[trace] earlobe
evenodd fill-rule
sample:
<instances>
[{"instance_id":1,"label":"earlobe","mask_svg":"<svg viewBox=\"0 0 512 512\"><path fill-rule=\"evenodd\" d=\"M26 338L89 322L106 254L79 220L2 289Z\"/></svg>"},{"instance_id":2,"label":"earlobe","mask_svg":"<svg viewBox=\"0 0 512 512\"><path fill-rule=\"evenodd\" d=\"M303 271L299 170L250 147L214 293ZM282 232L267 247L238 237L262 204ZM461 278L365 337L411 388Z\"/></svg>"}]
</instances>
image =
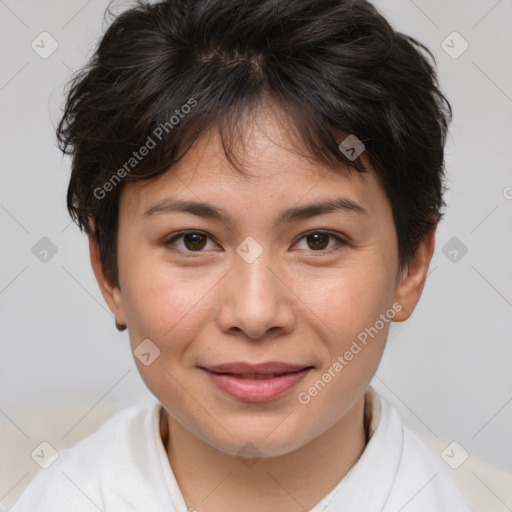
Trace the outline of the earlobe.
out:
<instances>
[{"instance_id":1,"label":"earlobe","mask_svg":"<svg viewBox=\"0 0 512 512\"><path fill-rule=\"evenodd\" d=\"M435 247L435 235L436 227L434 226L425 238L419 245L414 258L402 271L399 282L395 291L395 302L399 303L402 307L400 311L394 316L394 321L401 322L407 320L413 312L420 298L423 291L429 267Z\"/></svg>"},{"instance_id":2,"label":"earlobe","mask_svg":"<svg viewBox=\"0 0 512 512\"><path fill-rule=\"evenodd\" d=\"M126 324L123 303L120 289L109 280L105 273L101 260L99 244L95 236L93 235L89 235L89 248L91 265L100 289L101 293L114 316L116 320L116 324Z\"/></svg>"}]
</instances>

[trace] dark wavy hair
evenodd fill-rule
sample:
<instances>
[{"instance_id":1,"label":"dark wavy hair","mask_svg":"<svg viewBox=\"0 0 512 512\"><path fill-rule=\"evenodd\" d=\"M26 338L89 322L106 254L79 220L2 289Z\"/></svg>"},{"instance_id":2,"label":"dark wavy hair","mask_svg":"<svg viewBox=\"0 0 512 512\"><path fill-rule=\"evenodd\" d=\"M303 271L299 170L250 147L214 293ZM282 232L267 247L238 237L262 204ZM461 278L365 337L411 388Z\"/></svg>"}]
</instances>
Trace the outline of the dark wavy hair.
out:
<instances>
[{"instance_id":1,"label":"dark wavy hair","mask_svg":"<svg viewBox=\"0 0 512 512\"><path fill-rule=\"evenodd\" d=\"M339 172L368 172L361 158L349 159L338 144L351 133L366 145L364 155L379 178L391 203L397 236L400 269L410 263L419 244L442 217L444 182L444 145L453 110L439 88L434 57L428 48L413 38L394 30L370 2L363 0L167 0L152 4L140 1L115 18L99 41L91 60L68 83L65 108L56 132L61 151L72 156L72 169L67 196L67 208L77 225L98 240L104 271L113 284L119 286L117 262L117 240L120 191L125 181L146 180L172 170L172 165L186 153L197 138L211 127L219 128L227 160L242 174L232 149L242 143L240 134L248 118L244 115L268 99L285 115L288 133L298 151ZM135 162L134 154L151 140L156 144Z\"/></svg>"}]
</instances>

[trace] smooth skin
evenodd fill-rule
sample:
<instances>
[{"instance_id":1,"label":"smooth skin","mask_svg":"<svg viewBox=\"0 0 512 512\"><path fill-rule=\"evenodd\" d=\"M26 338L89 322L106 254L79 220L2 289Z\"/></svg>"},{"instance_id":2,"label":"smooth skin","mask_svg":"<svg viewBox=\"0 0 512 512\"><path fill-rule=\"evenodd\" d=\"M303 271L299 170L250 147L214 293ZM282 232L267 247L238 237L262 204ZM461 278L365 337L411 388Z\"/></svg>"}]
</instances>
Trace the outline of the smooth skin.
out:
<instances>
[{"instance_id":1,"label":"smooth skin","mask_svg":"<svg viewBox=\"0 0 512 512\"><path fill-rule=\"evenodd\" d=\"M145 384L165 407L170 434L166 451L187 505L201 512L278 510L282 512L310 510L344 477L365 449L364 393L381 360L389 328L389 323L307 404L299 403L298 394L308 390L359 335L395 304L402 305L392 321L404 322L412 313L422 293L434 246L434 228L419 247L414 262L399 272L396 235L390 203L374 171L348 174L334 171L296 153L289 142L282 115L277 117L275 106L266 105L247 121L241 160L248 177L238 174L225 158L217 130L204 133L187 154L168 172L148 182L126 182L121 193L118 244L120 289L105 279L95 238L90 237L91 263L105 300L119 323L127 323L132 350L148 338L160 349L160 355L149 367L134 359ZM276 399L265 402L245 402L229 397L212 384L201 366L240 361L251 363L279 361L314 367L299 384ZM367 213L343 210L282 223L276 221L283 210L342 197L360 205ZM168 198L206 202L232 216L231 221L205 218L190 213L169 211L144 215L153 205ZM247 237L252 237L264 251L250 264L235 251ZM244 464L237 455L244 446L255 446L261 459L251 465ZM169 240L186 229L200 234L184 236L168 244Z\"/></svg>"}]
</instances>

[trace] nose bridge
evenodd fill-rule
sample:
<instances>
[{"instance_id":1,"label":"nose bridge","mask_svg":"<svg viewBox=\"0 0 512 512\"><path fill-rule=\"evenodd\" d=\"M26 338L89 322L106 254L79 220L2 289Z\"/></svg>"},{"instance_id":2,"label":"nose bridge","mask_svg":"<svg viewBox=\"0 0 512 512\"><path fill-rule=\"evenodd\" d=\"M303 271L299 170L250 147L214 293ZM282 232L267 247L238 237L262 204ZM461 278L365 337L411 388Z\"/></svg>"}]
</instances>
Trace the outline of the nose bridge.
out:
<instances>
[{"instance_id":1,"label":"nose bridge","mask_svg":"<svg viewBox=\"0 0 512 512\"><path fill-rule=\"evenodd\" d=\"M260 338L269 330L277 327L286 330L291 329L294 319L294 314L289 301L290 293L287 288L276 275L279 264L272 259L272 254L253 239L245 239L237 248L237 253L231 273L227 294L222 298L222 302L219 312L219 320L221 329L226 330L236 328L243 331L251 338Z\"/></svg>"},{"instance_id":2,"label":"nose bridge","mask_svg":"<svg viewBox=\"0 0 512 512\"><path fill-rule=\"evenodd\" d=\"M264 305L270 305L275 299L275 276L271 269L272 263L269 251L265 251L253 259L244 259L244 257L238 257L235 264L236 282L236 296L240 298L246 298L253 302L255 307L261 307Z\"/></svg>"},{"instance_id":3,"label":"nose bridge","mask_svg":"<svg viewBox=\"0 0 512 512\"><path fill-rule=\"evenodd\" d=\"M236 249L236 255L234 263L234 270L236 274L236 288L238 288L238 294L249 295L245 298L252 298L256 303L267 304L273 300L269 286L271 287L276 284L272 282L274 275L270 269L274 264L272 254L269 249L250 236L248 236L240 243Z\"/></svg>"}]
</instances>

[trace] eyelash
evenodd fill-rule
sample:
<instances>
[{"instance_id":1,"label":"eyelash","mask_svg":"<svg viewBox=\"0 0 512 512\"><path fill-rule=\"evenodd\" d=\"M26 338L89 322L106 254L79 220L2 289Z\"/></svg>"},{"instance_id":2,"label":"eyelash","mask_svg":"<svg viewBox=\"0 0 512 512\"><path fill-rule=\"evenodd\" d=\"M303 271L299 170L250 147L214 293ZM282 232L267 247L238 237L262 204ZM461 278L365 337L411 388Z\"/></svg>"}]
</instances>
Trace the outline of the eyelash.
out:
<instances>
[{"instance_id":1,"label":"eyelash","mask_svg":"<svg viewBox=\"0 0 512 512\"><path fill-rule=\"evenodd\" d=\"M346 246L350 246L351 244L337 235L328 231L314 230L303 234L296 243L297 243L308 236L314 234L322 234L337 239L339 245L327 250L310 250L306 252L323 255L330 254L338 251L342 249ZM175 247L173 243L187 234L199 234L205 236L211 240L211 238L207 233L196 230L189 230L178 233L163 243L163 245L167 247L173 251L186 254L192 257L197 257L202 253L207 252L202 250L196 251L183 250Z\"/></svg>"}]
</instances>

